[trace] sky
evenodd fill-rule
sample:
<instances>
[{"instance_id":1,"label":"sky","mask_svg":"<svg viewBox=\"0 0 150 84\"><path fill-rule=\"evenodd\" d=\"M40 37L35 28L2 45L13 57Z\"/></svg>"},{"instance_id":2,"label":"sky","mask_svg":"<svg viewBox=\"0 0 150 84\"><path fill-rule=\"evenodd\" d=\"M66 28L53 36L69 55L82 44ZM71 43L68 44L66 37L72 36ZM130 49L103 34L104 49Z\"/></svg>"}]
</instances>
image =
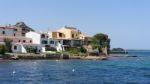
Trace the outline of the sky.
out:
<instances>
[{"instance_id":1,"label":"sky","mask_svg":"<svg viewBox=\"0 0 150 84\"><path fill-rule=\"evenodd\" d=\"M150 32L150 0L0 0L0 25L14 24L19 21L22 21L32 28L33 28L38 31L46 31L49 29L53 31L55 31L61 27L64 26L71 26L76 27L86 34L91 36L97 33L103 33L108 34L111 40L111 47L114 48L119 47L127 49L150 49L150 38L149 40Z\"/></svg>"}]
</instances>

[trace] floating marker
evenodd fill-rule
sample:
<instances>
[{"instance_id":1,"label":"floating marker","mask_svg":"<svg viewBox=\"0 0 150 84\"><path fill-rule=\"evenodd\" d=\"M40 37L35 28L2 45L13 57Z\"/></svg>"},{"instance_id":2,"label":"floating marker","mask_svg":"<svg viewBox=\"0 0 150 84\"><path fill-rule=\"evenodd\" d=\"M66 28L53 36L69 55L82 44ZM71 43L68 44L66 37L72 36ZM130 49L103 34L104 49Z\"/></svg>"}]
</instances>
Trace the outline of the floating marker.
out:
<instances>
[{"instance_id":1,"label":"floating marker","mask_svg":"<svg viewBox=\"0 0 150 84\"><path fill-rule=\"evenodd\" d=\"M17 73L16 72L15 70L12 72L13 76Z\"/></svg>"},{"instance_id":2,"label":"floating marker","mask_svg":"<svg viewBox=\"0 0 150 84\"><path fill-rule=\"evenodd\" d=\"M75 69L72 69L72 72L75 72Z\"/></svg>"}]
</instances>

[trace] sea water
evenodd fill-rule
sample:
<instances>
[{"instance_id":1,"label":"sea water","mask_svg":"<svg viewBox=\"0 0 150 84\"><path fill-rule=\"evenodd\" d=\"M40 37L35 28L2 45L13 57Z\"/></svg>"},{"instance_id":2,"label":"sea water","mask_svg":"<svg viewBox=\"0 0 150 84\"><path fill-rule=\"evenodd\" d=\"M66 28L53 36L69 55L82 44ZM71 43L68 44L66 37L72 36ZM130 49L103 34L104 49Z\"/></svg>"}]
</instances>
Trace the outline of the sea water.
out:
<instances>
[{"instance_id":1,"label":"sea water","mask_svg":"<svg viewBox=\"0 0 150 84\"><path fill-rule=\"evenodd\" d=\"M107 60L100 61L98 60L26 60L8 61L0 62L0 84L150 84L150 51L132 51L128 54L135 55L138 57L112 57Z\"/></svg>"}]
</instances>

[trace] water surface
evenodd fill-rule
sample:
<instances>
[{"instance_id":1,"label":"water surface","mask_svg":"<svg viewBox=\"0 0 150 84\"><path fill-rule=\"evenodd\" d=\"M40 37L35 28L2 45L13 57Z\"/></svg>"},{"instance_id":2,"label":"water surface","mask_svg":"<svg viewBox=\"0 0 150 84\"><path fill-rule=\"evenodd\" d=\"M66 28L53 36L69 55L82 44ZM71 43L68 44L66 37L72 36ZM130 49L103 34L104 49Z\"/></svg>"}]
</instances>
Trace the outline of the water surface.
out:
<instances>
[{"instance_id":1,"label":"water surface","mask_svg":"<svg viewBox=\"0 0 150 84\"><path fill-rule=\"evenodd\" d=\"M115 57L111 58L108 60L101 61L85 60L28 60L12 61L0 62L0 84L150 84L150 53L149 51L145 52L141 52L137 51L139 52L130 52L130 54L139 56L137 57Z\"/></svg>"}]
</instances>

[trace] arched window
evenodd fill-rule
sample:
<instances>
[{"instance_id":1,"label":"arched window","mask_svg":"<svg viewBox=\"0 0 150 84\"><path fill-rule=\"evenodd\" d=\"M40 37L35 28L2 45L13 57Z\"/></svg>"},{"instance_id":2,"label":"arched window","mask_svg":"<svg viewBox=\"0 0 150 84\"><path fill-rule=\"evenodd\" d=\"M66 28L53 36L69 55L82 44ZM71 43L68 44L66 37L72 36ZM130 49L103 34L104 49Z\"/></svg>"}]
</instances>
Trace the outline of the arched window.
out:
<instances>
[{"instance_id":1,"label":"arched window","mask_svg":"<svg viewBox=\"0 0 150 84\"><path fill-rule=\"evenodd\" d=\"M43 34L41 34L41 38L45 38L45 35Z\"/></svg>"},{"instance_id":2,"label":"arched window","mask_svg":"<svg viewBox=\"0 0 150 84\"><path fill-rule=\"evenodd\" d=\"M32 43L32 40L30 40L30 43Z\"/></svg>"},{"instance_id":3,"label":"arched window","mask_svg":"<svg viewBox=\"0 0 150 84\"><path fill-rule=\"evenodd\" d=\"M17 50L17 46L15 44L14 49L15 50Z\"/></svg>"}]
</instances>

